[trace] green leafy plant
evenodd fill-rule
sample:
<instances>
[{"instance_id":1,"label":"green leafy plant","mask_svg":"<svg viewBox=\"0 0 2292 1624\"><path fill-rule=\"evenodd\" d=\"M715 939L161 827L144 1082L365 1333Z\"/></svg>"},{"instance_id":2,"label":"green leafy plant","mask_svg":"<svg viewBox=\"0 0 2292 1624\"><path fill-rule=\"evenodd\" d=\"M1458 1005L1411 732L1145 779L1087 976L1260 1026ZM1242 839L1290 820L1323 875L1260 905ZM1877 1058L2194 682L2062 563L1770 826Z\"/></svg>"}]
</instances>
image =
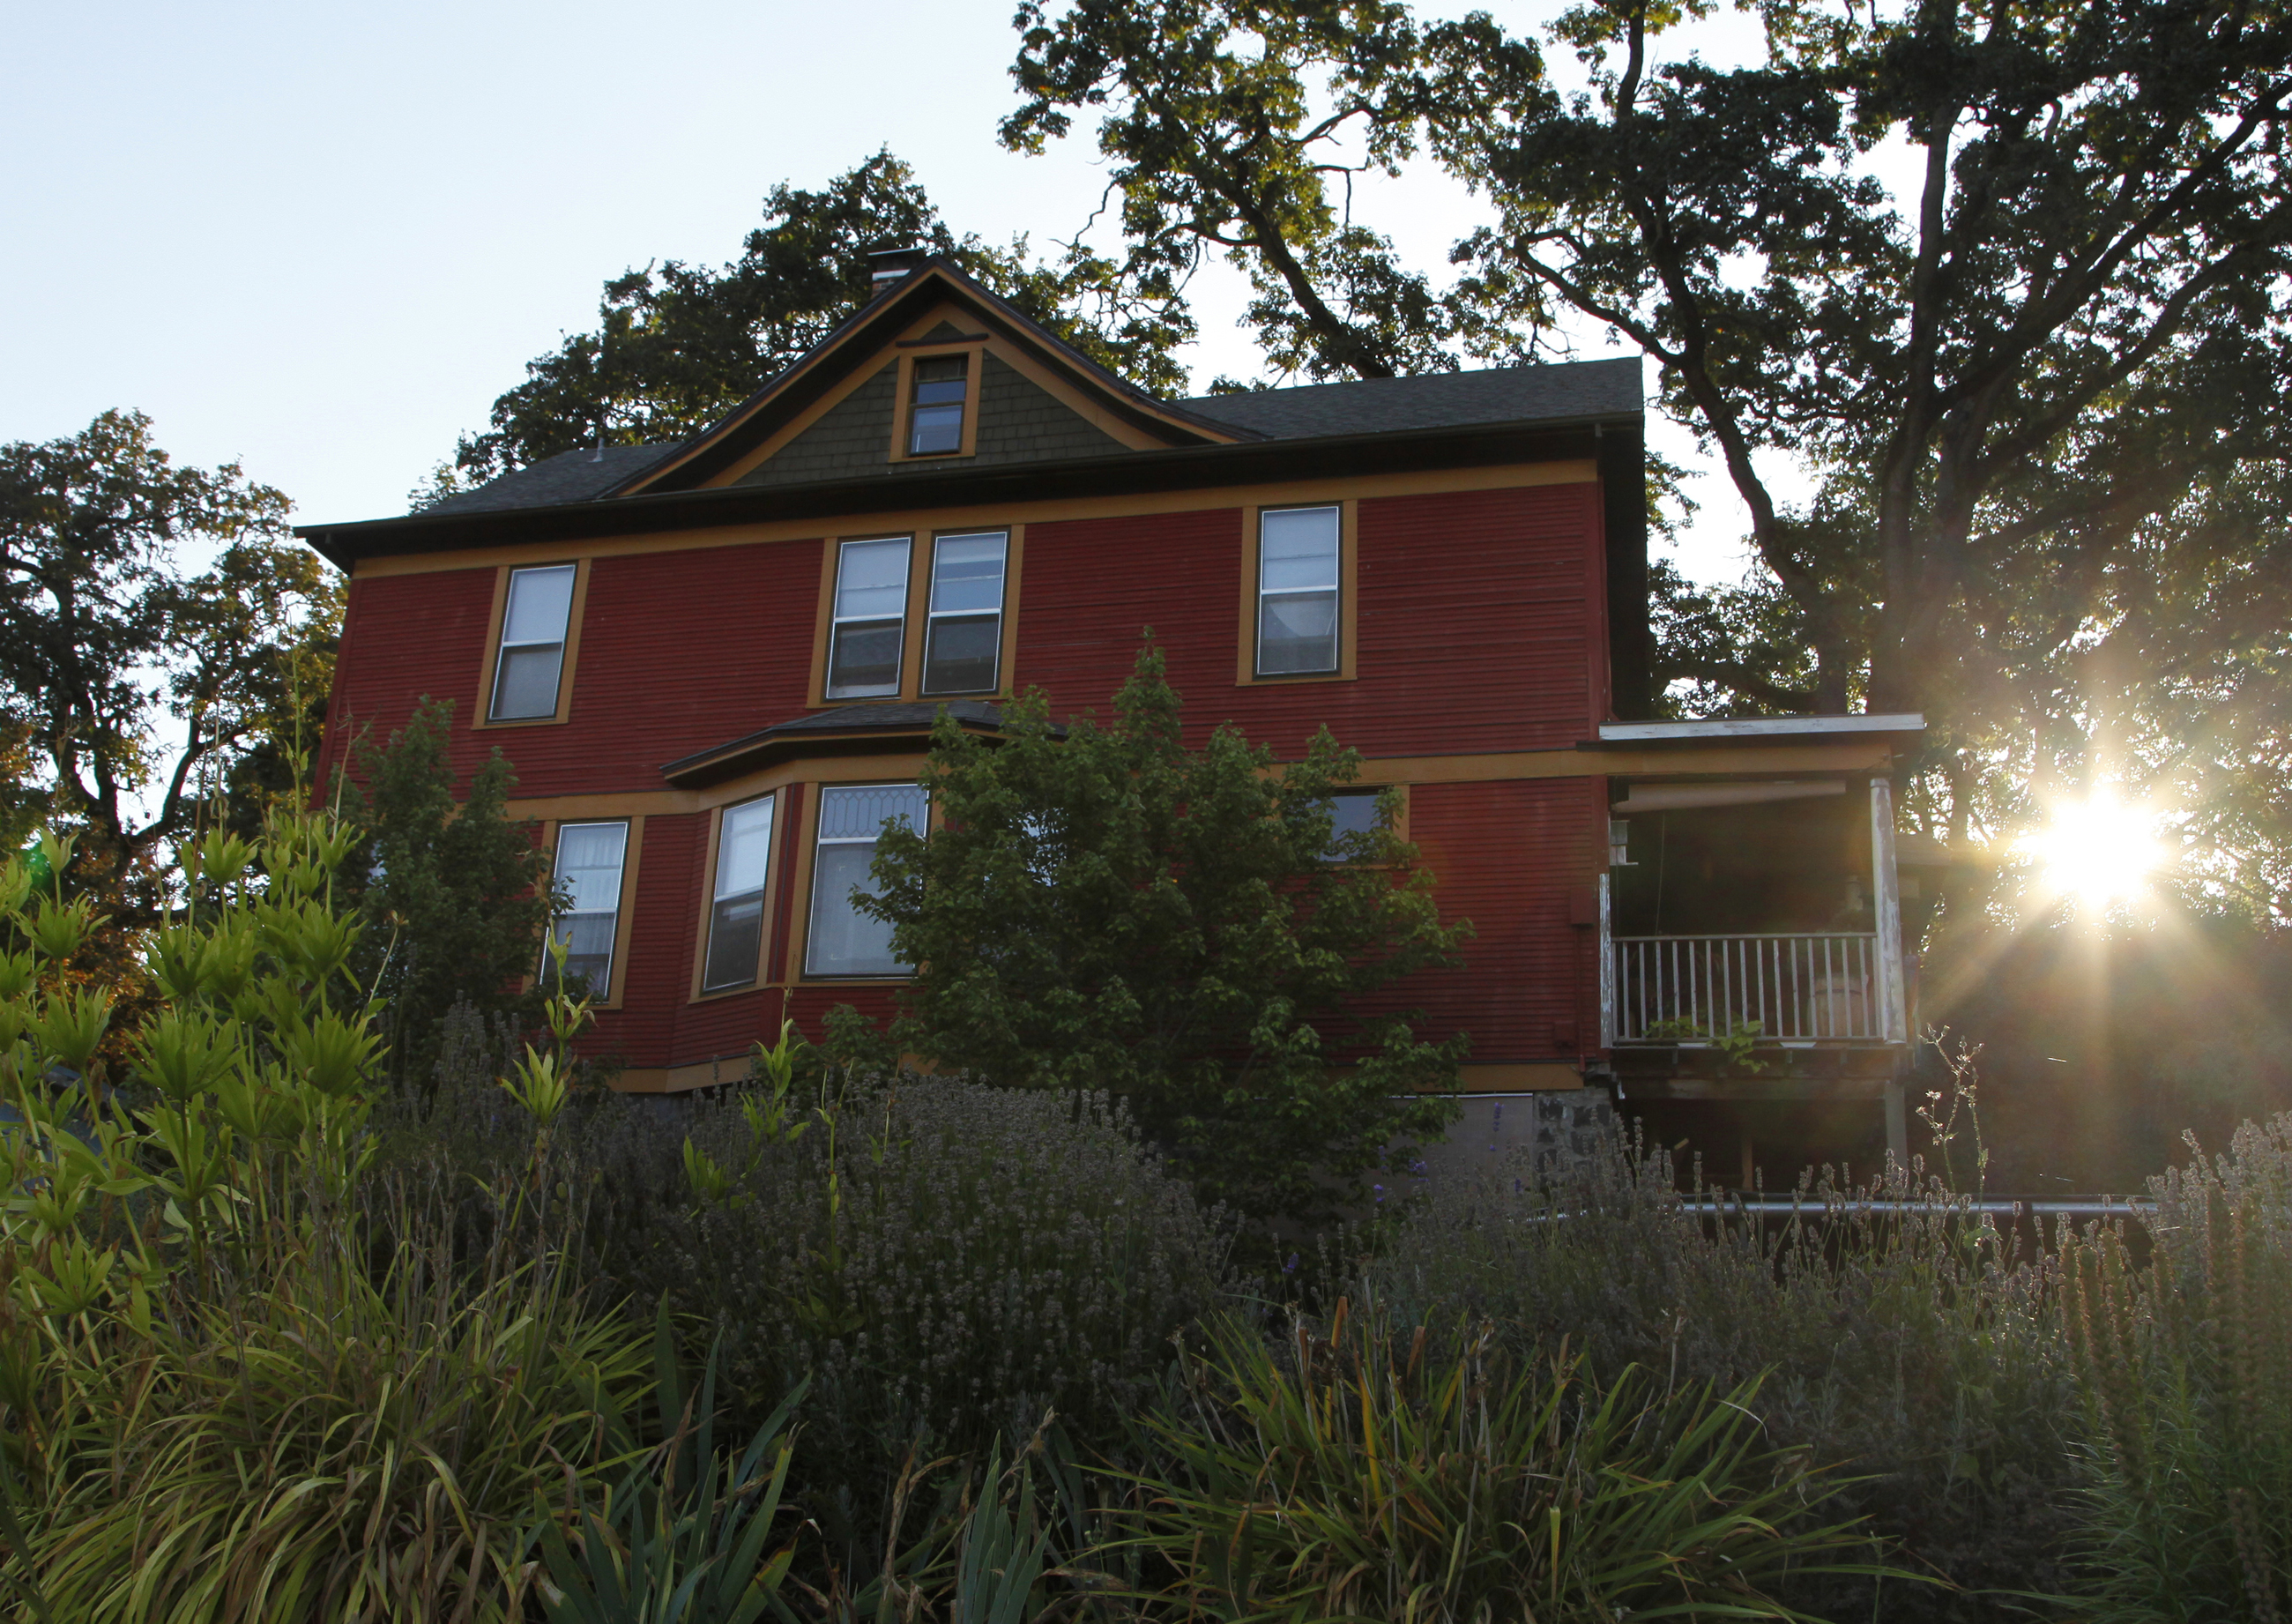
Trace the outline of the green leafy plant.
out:
<instances>
[{"instance_id":1,"label":"green leafy plant","mask_svg":"<svg viewBox=\"0 0 2292 1624\"><path fill-rule=\"evenodd\" d=\"M712 1348L698 1392L687 1401L679 1375L675 1344L665 1304L655 1329L656 1394L665 1436L595 1503L583 1503L567 1520L545 1523L539 1539L548 1579L540 1592L551 1624L751 1624L769 1609L782 1618L793 1617L779 1594L796 1549L793 1539L769 1554L792 1453L786 1429L789 1412L803 1397L801 1383L760 1426L743 1452L720 1456L715 1442L717 1358Z\"/></svg>"},{"instance_id":2,"label":"green leafy plant","mask_svg":"<svg viewBox=\"0 0 2292 1624\"><path fill-rule=\"evenodd\" d=\"M1282 763L1227 725L1189 747L1161 653L1148 643L1104 726L1085 716L1054 728L1039 693L1005 708L1002 742L990 747L943 719L925 772L938 825L929 831L887 826L873 870L880 893L858 905L892 924L900 956L917 966L882 1058L908 1053L997 1085L1103 1089L1122 1096L1147 1137L1168 1148L1204 1196L1256 1217L1326 1214L1405 1144L1432 1135L1448 1121L1465 1037L1419 1038L1396 991L1415 973L1454 965L1470 924L1441 921L1427 876L1386 820L1369 834L1334 835L1333 795L1359 773L1358 758L1322 730L1300 759Z\"/></svg>"},{"instance_id":3,"label":"green leafy plant","mask_svg":"<svg viewBox=\"0 0 2292 1624\"><path fill-rule=\"evenodd\" d=\"M1644 1034L1650 1040L1675 1042L1707 1047L1715 1053L1725 1068L1753 1073L1763 1072L1767 1063L1754 1057L1756 1045L1763 1034L1763 1023L1757 1021L1732 1022L1723 1030L1715 1030L1699 1022L1686 1018L1670 1017L1649 1022Z\"/></svg>"},{"instance_id":4,"label":"green leafy plant","mask_svg":"<svg viewBox=\"0 0 2292 1624\"><path fill-rule=\"evenodd\" d=\"M281 807L254 840L213 831L193 851L184 911L150 935L146 966L160 1001L118 1075L94 1062L79 1087L56 1094L48 1080L108 1020L102 994L67 982L61 953L79 931L17 859L0 864L0 918L28 942L0 974L0 1094L16 1115L0 1156L0 1438L15 1516L4 1576L23 1596L71 1620L514 1618L521 1605L522 1533L547 1490L610 1465L601 1418L629 1404L645 1382L644 1338L584 1291L585 1279L517 1216L523 1189L480 1234L458 1227L448 1180L378 1171L368 1109L381 1068L374 1000L351 974L363 929L335 886L360 832L338 819Z\"/></svg>"},{"instance_id":5,"label":"green leafy plant","mask_svg":"<svg viewBox=\"0 0 2292 1624\"><path fill-rule=\"evenodd\" d=\"M1487 1329L1456 1337L1352 1311L1341 1298L1324 1337L1301 1323L1286 1347L1231 1320L1211 1321L1180 1406L1152 1423L1170 1465L1138 1475L1137 1540L1162 1557L1173 1577L1159 1599L1192 1615L1235 1620L1411 1620L1431 1624L1497 1618L1610 1621L1620 1617L1796 1618L1775 1592L1794 1571L1872 1571L1870 1538L1852 1522L1823 1519L1835 1488L1801 1451L1775 1451L1762 1439L1755 1381L1723 1394L1699 1386L1670 1390L1636 1367L1594 1385L1574 1355L1518 1361Z\"/></svg>"}]
</instances>

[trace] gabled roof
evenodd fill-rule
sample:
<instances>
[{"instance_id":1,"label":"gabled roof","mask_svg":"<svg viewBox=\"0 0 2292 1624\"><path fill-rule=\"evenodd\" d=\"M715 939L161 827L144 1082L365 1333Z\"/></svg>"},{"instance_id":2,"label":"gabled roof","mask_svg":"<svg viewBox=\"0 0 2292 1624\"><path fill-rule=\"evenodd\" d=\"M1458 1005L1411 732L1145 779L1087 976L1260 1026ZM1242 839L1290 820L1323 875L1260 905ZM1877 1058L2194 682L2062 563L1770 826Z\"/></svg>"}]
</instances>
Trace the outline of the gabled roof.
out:
<instances>
[{"instance_id":1,"label":"gabled roof","mask_svg":"<svg viewBox=\"0 0 2292 1624\"><path fill-rule=\"evenodd\" d=\"M614 496L692 489L717 480L903 341L899 335L933 311L951 306L962 315L963 335L989 337L1007 345L1153 445L1168 447L1211 445L1259 438L1255 431L1202 416L1154 396L1092 362L943 258L933 256L891 284L817 345L710 428L672 448L651 466L635 470L601 494Z\"/></svg>"}]
</instances>

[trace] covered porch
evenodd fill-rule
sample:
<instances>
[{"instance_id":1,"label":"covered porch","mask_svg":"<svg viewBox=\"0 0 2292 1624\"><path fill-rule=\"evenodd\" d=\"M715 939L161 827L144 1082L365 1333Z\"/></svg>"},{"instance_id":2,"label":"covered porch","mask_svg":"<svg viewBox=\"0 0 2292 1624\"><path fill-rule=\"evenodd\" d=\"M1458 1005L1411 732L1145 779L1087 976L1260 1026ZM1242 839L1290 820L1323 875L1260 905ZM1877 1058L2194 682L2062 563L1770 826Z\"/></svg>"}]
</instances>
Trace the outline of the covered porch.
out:
<instances>
[{"instance_id":1,"label":"covered porch","mask_svg":"<svg viewBox=\"0 0 2292 1624\"><path fill-rule=\"evenodd\" d=\"M1891 783L1894 747L1924 729L1917 716L1848 716L1610 725L1602 742L1634 746L1638 771L1610 775L1609 863L1597 885L1600 1047L1618 1097L1627 1101L1797 1103L1883 1111L1888 1148L1905 1155L1908 1137L1901 1084L1914 1032L1915 965L1906 949L1905 897ZM1923 905L1910 882L1913 927ZM1839 746L1860 744L1847 765Z\"/></svg>"}]
</instances>

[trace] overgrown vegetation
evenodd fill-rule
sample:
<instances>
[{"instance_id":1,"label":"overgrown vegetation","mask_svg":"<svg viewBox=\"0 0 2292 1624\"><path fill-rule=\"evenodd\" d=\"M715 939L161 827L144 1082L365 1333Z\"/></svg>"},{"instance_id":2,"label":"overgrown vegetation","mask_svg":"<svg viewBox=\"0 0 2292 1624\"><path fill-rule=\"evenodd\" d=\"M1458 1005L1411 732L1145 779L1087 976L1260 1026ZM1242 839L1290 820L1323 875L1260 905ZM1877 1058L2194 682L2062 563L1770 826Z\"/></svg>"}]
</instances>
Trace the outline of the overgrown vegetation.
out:
<instances>
[{"instance_id":1,"label":"overgrown vegetation","mask_svg":"<svg viewBox=\"0 0 2292 1624\"><path fill-rule=\"evenodd\" d=\"M1322 1268L1247 1281L1228 1261L1231 1229L1105 1094L849 1072L787 1036L725 1096L682 1105L613 1095L577 1054L586 1006L559 995L537 1014L457 1006L424 1079L387 1065L374 993L353 975L369 929L337 879L367 833L332 817L278 812L257 842L217 831L199 844L182 910L146 941L156 1008L117 1033L109 990L66 971L98 922L93 907L20 859L0 863L0 1079L9 1194L0 1210L0 1580L23 1619L1045 1620L1684 1617L1968 1620L2054 1607L2105 1619L2280 1619L2292 1515L2292 1116L2158 1181L2150 1238L2098 1228L2030 1252L1935 1180L1808 1178L1794 1218L1768 1226L1675 1184L1666 1158L1622 1152L1540 1177L1524 1162L1426 1182L1398 1216L1330 1242Z\"/></svg>"}]
</instances>

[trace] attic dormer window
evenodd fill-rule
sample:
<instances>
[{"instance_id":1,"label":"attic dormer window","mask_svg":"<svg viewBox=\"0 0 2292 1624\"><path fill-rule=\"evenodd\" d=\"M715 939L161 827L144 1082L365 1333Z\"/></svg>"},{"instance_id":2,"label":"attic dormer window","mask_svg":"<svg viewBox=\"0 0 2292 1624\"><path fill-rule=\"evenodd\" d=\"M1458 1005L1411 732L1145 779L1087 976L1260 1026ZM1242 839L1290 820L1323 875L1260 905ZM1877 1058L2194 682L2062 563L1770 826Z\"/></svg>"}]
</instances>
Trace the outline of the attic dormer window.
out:
<instances>
[{"instance_id":1,"label":"attic dormer window","mask_svg":"<svg viewBox=\"0 0 2292 1624\"><path fill-rule=\"evenodd\" d=\"M969 356L956 355L919 359L913 364L908 446L909 456L943 455L959 452L963 444L964 416L968 390Z\"/></svg>"}]
</instances>

